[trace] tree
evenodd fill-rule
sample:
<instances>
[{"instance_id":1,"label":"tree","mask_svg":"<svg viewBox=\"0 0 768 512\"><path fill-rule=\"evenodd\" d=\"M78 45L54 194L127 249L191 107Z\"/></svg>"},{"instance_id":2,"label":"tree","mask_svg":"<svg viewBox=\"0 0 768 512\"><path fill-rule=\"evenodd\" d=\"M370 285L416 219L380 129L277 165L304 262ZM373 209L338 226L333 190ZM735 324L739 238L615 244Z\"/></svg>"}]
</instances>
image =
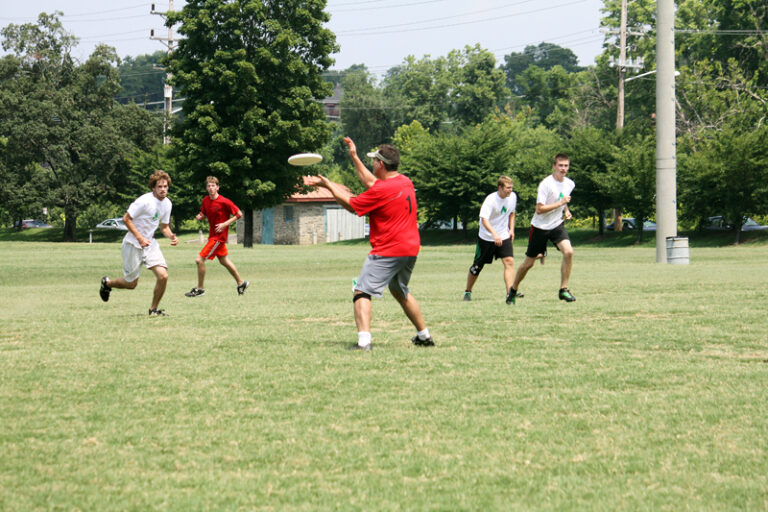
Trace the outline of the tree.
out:
<instances>
[{"instance_id":1,"label":"tree","mask_svg":"<svg viewBox=\"0 0 768 512\"><path fill-rule=\"evenodd\" d=\"M495 67L496 63L494 55L487 50L482 49L478 44L473 47L466 46L463 51L452 50L448 56L448 70L452 79L452 86L450 91L451 119L466 125L479 123L495 111L498 105L502 105L509 97L509 92L505 85L504 73Z\"/></svg>"},{"instance_id":2,"label":"tree","mask_svg":"<svg viewBox=\"0 0 768 512\"><path fill-rule=\"evenodd\" d=\"M13 157L12 168L29 173L42 166L44 177L34 182L45 191L45 200L63 209L65 217L64 241L75 241L77 216L109 186L110 178L126 167L128 159L138 146L145 145L153 123L150 113L122 107L113 100L120 89L116 66L118 59L114 49L99 45L85 63L80 64L71 57L70 50L76 39L64 30L58 18L60 13L49 15L42 13L37 24L9 25L2 30L4 50L12 49L13 54L3 58L0 67L0 83L3 89L0 106L0 133L7 138L8 153Z\"/></svg>"},{"instance_id":3,"label":"tree","mask_svg":"<svg viewBox=\"0 0 768 512\"><path fill-rule=\"evenodd\" d=\"M431 59L427 56L418 61L412 56L408 56L402 65L392 68L387 73L383 82L385 96L393 103L400 106L394 118L400 124L409 124L414 120L430 131L438 130L442 123L449 120L449 94L452 84L447 62L445 58Z\"/></svg>"},{"instance_id":4,"label":"tree","mask_svg":"<svg viewBox=\"0 0 768 512\"><path fill-rule=\"evenodd\" d=\"M160 102L155 110L162 110L163 92L165 73L156 67L167 53L163 51L157 51L152 54L133 57L129 56L124 59L118 67L118 71L122 88L117 100L123 104L132 103L141 104L151 102Z\"/></svg>"},{"instance_id":5,"label":"tree","mask_svg":"<svg viewBox=\"0 0 768 512\"><path fill-rule=\"evenodd\" d=\"M569 73L579 72L583 69L578 65L578 59L572 50L551 43L543 42L536 46L532 45L527 45L522 53L514 52L504 56L504 63L499 67L506 74L506 85L514 95L521 95L523 91L516 82L517 77L533 64L546 71L558 65Z\"/></svg>"},{"instance_id":6,"label":"tree","mask_svg":"<svg viewBox=\"0 0 768 512\"><path fill-rule=\"evenodd\" d=\"M321 75L333 63L329 55L336 50L334 35L322 25L329 20L323 0L190 0L181 11L169 14L167 24L181 23L179 31L184 37L166 62L168 69L173 75L173 84L183 89L186 98L183 108L185 116L174 131L174 155L179 165L190 170L194 179L200 181L207 175L216 175L225 184L233 199L245 212L245 246L252 246L252 212L254 208L266 208L280 203L300 186L303 169L288 166L288 155L321 147L331 133L319 100L330 94L331 88Z\"/></svg>"},{"instance_id":7,"label":"tree","mask_svg":"<svg viewBox=\"0 0 768 512\"><path fill-rule=\"evenodd\" d=\"M347 72L342 80L344 95L340 104L342 132L352 137L361 150L367 151L381 143L388 142L393 134L392 118L392 106L385 100L382 89L376 87L374 77L364 70ZM345 151L344 164L350 165L348 156Z\"/></svg>"}]
</instances>

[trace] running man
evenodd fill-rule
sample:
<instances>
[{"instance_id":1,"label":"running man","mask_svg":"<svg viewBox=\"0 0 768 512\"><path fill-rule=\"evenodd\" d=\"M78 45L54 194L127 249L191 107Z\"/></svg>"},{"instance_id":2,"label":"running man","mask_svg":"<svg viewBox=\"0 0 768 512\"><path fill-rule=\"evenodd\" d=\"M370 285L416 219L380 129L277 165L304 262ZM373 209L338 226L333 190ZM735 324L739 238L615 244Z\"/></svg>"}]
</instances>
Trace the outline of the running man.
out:
<instances>
[{"instance_id":1,"label":"running man","mask_svg":"<svg viewBox=\"0 0 768 512\"><path fill-rule=\"evenodd\" d=\"M198 297L205 294L204 283L206 271L205 260L217 257L219 261L229 272L236 281L238 294L242 295L249 286L249 282L242 279L233 263L229 260L227 246L229 225L242 217L242 211L230 200L219 194L219 183L217 177L209 176L206 180L206 188L208 195L203 198L200 211L195 218L199 221L207 217L209 222L209 237L208 241L196 258L198 281L197 287L193 287L185 296L190 297Z\"/></svg>"},{"instance_id":2,"label":"running man","mask_svg":"<svg viewBox=\"0 0 768 512\"><path fill-rule=\"evenodd\" d=\"M531 222L528 246L525 259L517 271L514 282L510 291L511 303L514 303L518 287L535 262L536 258L546 254L547 240L551 241L562 254L560 289L558 293L559 299L568 302L577 300L568 288L568 284L573 262L574 251L567 232L564 227L563 214L566 220L570 220L572 215L568 207L575 184L572 180L566 177L569 170L570 160L567 155L560 153L553 158L553 173L541 181L538 187L536 210Z\"/></svg>"},{"instance_id":3,"label":"running man","mask_svg":"<svg viewBox=\"0 0 768 512\"><path fill-rule=\"evenodd\" d=\"M384 287L388 288L418 332L411 342L418 346L434 346L434 342L425 323L418 303L407 287L420 250L420 236L418 230L415 190L411 180L398 172L400 154L396 147L388 144L380 145L375 152L366 155L373 159L373 173L367 169L358 156L355 144L348 136L345 140L359 180L367 190L356 197L352 197L342 186L329 180L323 176L310 177L306 183L311 186L322 186L329 190L339 205L359 216L369 215L370 224L370 242L372 247L355 286L353 298L355 320L358 331L358 342L349 349L368 351L372 349L370 326L372 317L371 296L381 297Z\"/></svg>"},{"instance_id":4,"label":"running man","mask_svg":"<svg viewBox=\"0 0 768 512\"><path fill-rule=\"evenodd\" d=\"M463 301L470 301L472 289L485 264L491 264L494 259L501 259L504 266L504 275L506 303L510 304L514 302L514 298L509 295L514 276L514 264L513 249L515 214L517 198L513 191L513 180L507 176L501 176L497 183L497 191L490 194L486 197L481 207L479 215L480 221L474 261L468 272L466 288L463 297Z\"/></svg>"},{"instance_id":5,"label":"running man","mask_svg":"<svg viewBox=\"0 0 768 512\"><path fill-rule=\"evenodd\" d=\"M142 263L156 275L156 283L148 316L166 316L166 313L158 308L167 286L168 276L168 267L154 234L159 225L164 236L170 239L172 247L178 244L177 236L172 232L169 225L172 207L172 203L167 196L172 179L165 171L157 170L149 177L149 185L152 191L137 198L129 207L123 219L128 231L122 242L123 277L113 280L106 276L101 279L100 296L104 303L108 301L113 288L133 290L137 286Z\"/></svg>"}]
</instances>

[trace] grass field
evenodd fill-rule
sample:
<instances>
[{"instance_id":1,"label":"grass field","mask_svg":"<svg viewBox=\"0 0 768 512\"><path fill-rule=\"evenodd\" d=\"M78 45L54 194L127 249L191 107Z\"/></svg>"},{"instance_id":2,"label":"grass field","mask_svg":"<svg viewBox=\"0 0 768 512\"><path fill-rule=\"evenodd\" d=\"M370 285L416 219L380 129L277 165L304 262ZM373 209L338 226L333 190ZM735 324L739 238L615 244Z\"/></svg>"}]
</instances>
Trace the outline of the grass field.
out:
<instances>
[{"instance_id":1,"label":"grass field","mask_svg":"<svg viewBox=\"0 0 768 512\"><path fill-rule=\"evenodd\" d=\"M512 307L505 306L500 264L488 265L479 278L470 303L460 301L473 250L469 245L424 246L411 285L438 346L417 349L408 342L414 331L391 296L374 302L373 353L353 353L344 349L356 340L350 290L368 248L357 242L313 247L231 247L231 258L252 285L244 297L237 296L233 280L218 263L209 264L205 297L190 300L182 295L195 284L195 244L172 247L161 241L172 274L162 306L170 317L147 318L154 279L145 269L136 291L115 290L106 305L97 295L101 275L120 276L120 243L76 244L0 242L0 510L644 510L765 510L768 506L768 321L768 244L691 248L690 266L656 265L653 245L621 248L578 244L571 288L579 300L569 305L557 300L559 255L532 269L521 289L527 295ZM525 251L521 240L515 246L518 257Z\"/></svg>"}]
</instances>

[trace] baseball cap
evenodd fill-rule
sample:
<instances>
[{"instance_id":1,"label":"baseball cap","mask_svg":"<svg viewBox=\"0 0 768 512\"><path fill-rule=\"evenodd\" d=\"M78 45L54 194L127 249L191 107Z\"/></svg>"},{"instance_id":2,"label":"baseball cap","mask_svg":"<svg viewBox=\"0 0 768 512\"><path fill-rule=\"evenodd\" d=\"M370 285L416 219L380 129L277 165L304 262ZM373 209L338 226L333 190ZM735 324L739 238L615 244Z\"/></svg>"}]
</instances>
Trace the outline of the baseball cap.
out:
<instances>
[{"instance_id":1,"label":"baseball cap","mask_svg":"<svg viewBox=\"0 0 768 512\"><path fill-rule=\"evenodd\" d=\"M386 164L390 165L393 164L393 161L381 155L380 151L378 149L374 152L370 152L366 155L371 158L375 158L380 160Z\"/></svg>"}]
</instances>

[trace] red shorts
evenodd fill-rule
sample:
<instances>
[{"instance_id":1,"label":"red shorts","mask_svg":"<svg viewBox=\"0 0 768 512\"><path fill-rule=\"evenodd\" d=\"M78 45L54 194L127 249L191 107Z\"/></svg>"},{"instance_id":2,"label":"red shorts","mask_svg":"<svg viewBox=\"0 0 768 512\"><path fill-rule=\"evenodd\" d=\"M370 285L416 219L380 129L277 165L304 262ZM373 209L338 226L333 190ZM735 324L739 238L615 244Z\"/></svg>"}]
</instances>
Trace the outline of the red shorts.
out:
<instances>
[{"instance_id":1,"label":"red shorts","mask_svg":"<svg viewBox=\"0 0 768 512\"><path fill-rule=\"evenodd\" d=\"M226 243L216 240L209 239L204 247L199 254L203 259L208 259L212 260L216 257L223 257L228 255L228 251L226 245Z\"/></svg>"}]
</instances>

